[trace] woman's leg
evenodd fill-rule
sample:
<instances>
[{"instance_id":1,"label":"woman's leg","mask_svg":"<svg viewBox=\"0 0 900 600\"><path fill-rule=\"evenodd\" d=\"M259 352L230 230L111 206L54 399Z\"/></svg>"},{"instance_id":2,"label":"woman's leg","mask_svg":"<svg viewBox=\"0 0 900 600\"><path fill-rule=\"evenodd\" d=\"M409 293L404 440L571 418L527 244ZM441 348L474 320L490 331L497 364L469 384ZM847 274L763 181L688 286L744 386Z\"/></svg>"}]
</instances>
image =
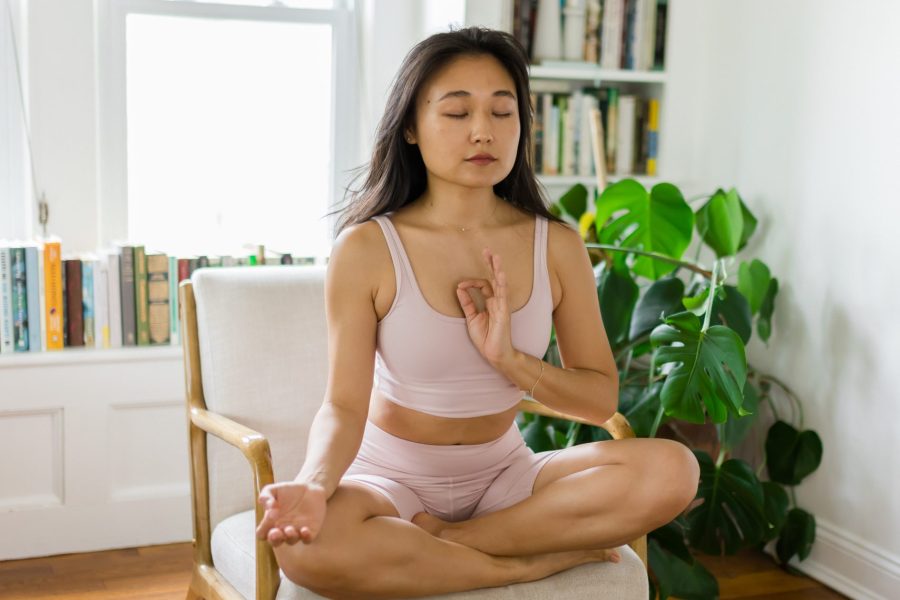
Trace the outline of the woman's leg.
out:
<instances>
[{"instance_id":1,"label":"woman's leg","mask_svg":"<svg viewBox=\"0 0 900 600\"><path fill-rule=\"evenodd\" d=\"M456 523L444 522L424 513L416 514L414 522L435 535L491 554L511 556L589 548L612 548L628 542L670 521L686 508L696 494L699 472L696 459L687 447L677 442L663 439L626 439L583 444L562 450L543 466L534 482L531 496L498 510ZM502 474L494 485L516 484L504 481Z\"/></svg>"},{"instance_id":2,"label":"woman's leg","mask_svg":"<svg viewBox=\"0 0 900 600\"><path fill-rule=\"evenodd\" d=\"M318 537L310 544L281 545L275 549L276 560L289 579L324 596L341 600L416 597L536 580L580 564L605 560L608 555L605 551L573 551L522 557L493 556L455 542L436 538L421 528L401 518L391 501L380 493L358 482L342 482L329 500L325 521Z\"/></svg>"}]
</instances>

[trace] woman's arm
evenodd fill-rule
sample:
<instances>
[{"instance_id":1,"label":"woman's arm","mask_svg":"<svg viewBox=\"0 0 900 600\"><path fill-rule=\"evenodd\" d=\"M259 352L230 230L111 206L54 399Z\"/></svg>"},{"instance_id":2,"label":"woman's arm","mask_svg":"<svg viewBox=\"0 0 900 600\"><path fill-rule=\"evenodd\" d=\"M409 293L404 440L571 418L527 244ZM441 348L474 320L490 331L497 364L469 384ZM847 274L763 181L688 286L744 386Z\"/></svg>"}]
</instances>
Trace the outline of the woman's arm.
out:
<instances>
[{"instance_id":1,"label":"woman's arm","mask_svg":"<svg viewBox=\"0 0 900 600\"><path fill-rule=\"evenodd\" d=\"M381 245L387 253L387 246L377 236L381 236L378 223L370 222L346 228L335 240L326 275L325 290L329 356L329 372L325 398L311 425L304 464L294 481L318 484L324 488L328 498L334 493L341 478L357 455L365 427L373 381L377 320L374 304L380 262L384 257L377 249Z\"/></svg>"},{"instance_id":2,"label":"woman's arm","mask_svg":"<svg viewBox=\"0 0 900 600\"><path fill-rule=\"evenodd\" d=\"M563 369L544 362L541 376L541 362L533 356L517 351L503 364L495 366L522 389L528 391L540 377L533 394L534 399L560 412L584 418L598 424L603 423L615 414L618 406L618 371L602 321L593 270L587 250L578 233L570 227L549 221L548 262L554 267L551 271L551 279L555 275L562 290L561 299L553 314L558 347Z\"/></svg>"}]
</instances>

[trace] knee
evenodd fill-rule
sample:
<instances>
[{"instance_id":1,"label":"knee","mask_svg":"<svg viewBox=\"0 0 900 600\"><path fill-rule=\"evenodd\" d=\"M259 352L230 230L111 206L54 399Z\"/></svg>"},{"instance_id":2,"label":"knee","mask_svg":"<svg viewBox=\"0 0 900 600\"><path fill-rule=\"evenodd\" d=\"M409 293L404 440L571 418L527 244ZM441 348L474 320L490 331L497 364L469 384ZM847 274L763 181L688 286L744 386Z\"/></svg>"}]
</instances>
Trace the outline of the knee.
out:
<instances>
[{"instance_id":1,"label":"knee","mask_svg":"<svg viewBox=\"0 0 900 600\"><path fill-rule=\"evenodd\" d=\"M700 471L699 464L693 452L685 445L675 441L663 439L659 439L660 446L657 455L657 482L663 493L659 495L663 512L670 516L666 523L686 509L696 496L699 480Z\"/></svg>"}]
</instances>

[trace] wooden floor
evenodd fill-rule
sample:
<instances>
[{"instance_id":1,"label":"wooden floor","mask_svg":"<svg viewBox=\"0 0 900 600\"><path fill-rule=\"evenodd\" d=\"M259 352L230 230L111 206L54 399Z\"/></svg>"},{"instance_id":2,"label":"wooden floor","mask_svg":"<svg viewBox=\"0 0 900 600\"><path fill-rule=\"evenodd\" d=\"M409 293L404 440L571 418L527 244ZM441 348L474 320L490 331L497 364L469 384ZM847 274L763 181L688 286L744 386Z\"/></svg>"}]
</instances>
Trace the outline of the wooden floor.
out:
<instances>
[{"instance_id":1,"label":"wooden floor","mask_svg":"<svg viewBox=\"0 0 900 600\"><path fill-rule=\"evenodd\" d=\"M0 598L6 600L33 599L76 600L109 600L113 599L158 600L183 599L188 585L191 562L191 546L187 543L156 546L0 562ZM839 599L845 597L810 579L789 574L778 568L768 556L759 553L747 552L736 556L726 557L701 557L702 562L718 577L722 599L767 600L808 599Z\"/></svg>"}]
</instances>

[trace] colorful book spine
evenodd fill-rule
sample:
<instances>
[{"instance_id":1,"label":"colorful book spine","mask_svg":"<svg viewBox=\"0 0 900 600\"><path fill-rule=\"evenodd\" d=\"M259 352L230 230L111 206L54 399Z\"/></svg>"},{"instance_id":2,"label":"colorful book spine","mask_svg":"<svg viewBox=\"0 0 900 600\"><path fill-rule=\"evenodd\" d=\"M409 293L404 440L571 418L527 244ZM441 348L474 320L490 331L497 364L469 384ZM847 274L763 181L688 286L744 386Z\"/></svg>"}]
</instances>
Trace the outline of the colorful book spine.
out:
<instances>
[{"instance_id":1,"label":"colorful book spine","mask_svg":"<svg viewBox=\"0 0 900 600\"><path fill-rule=\"evenodd\" d=\"M107 264L107 294L109 329L110 347L115 348L121 347L123 343L122 336L122 316L120 266L120 256L116 250L105 253Z\"/></svg>"},{"instance_id":2,"label":"colorful book spine","mask_svg":"<svg viewBox=\"0 0 900 600\"><path fill-rule=\"evenodd\" d=\"M146 256L147 270L148 320L148 328L150 343L154 345L166 344L170 343L169 298L169 292L168 271L169 267L168 258L165 254L155 253Z\"/></svg>"},{"instance_id":3,"label":"colorful book spine","mask_svg":"<svg viewBox=\"0 0 900 600\"><path fill-rule=\"evenodd\" d=\"M25 256L26 286L29 340L28 345L29 351L36 352L42 350L41 286L39 253L36 245L33 244L25 247Z\"/></svg>"},{"instance_id":4,"label":"colorful book spine","mask_svg":"<svg viewBox=\"0 0 900 600\"><path fill-rule=\"evenodd\" d=\"M649 103L648 136L647 175L651 176L655 176L657 172L658 142L659 118L659 113L660 107L659 100L655 98L650 98Z\"/></svg>"},{"instance_id":5,"label":"colorful book spine","mask_svg":"<svg viewBox=\"0 0 900 600\"><path fill-rule=\"evenodd\" d=\"M63 259L65 275L66 313L66 344L71 347L84 346L83 313L82 282L82 264L80 258Z\"/></svg>"},{"instance_id":6,"label":"colorful book spine","mask_svg":"<svg viewBox=\"0 0 900 600\"><path fill-rule=\"evenodd\" d=\"M619 92L618 88L608 88L607 97L608 102L607 107L606 126L605 130L606 136L607 173L616 173L616 163L618 151L617 137L619 118Z\"/></svg>"},{"instance_id":7,"label":"colorful book spine","mask_svg":"<svg viewBox=\"0 0 900 600\"><path fill-rule=\"evenodd\" d=\"M27 295L27 285L25 247L10 248L11 268L11 278L12 288L11 292L13 331L13 347L15 352L23 352L28 351L30 338L29 333Z\"/></svg>"},{"instance_id":8,"label":"colorful book spine","mask_svg":"<svg viewBox=\"0 0 900 600\"><path fill-rule=\"evenodd\" d=\"M86 258L82 260L82 326L84 347L95 347L95 316L94 293L94 261L90 258Z\"/></svg>"},{"instance_id":9,"label":"colorful book spine","mask_svg":"<svg viewBox=\"0 0 900 600\"><path fill-rule=\"evenodd\" d=\"M93 261L93 270L94 276L93 280L94 288L93 292L94 312L94 337L96 347L103 348L110 348L109 314L108 297L108 276L107 263L105 258L98 258Z\"/></svg>"},{"instance_id":10,"label":"colorful book spine","mask_svg":"<svg viewBox=\"0 0 900 600\"><path fill-rule=\"evenodd\" d=\"M0 246L0 354L13 353L14 348L13 316L12 311L12 276L11 267L10 248L6 246Z\"/></svg>"},{"instance_id":11,"label":"colorful book spine","mask_svg":"<svg viewBox=\"0 0 900 600\"><path fill-rule=\"evenodd\" d=\"M145 249L143 245L136 245L134 248L134 271L135 293L135 308L137 341L137 345L142 346L150 345L149 315L148 312L147 269Z\"/></svg>"},{"instance_id":12,"label":"colorful book spine","mask_svg":"<svg viewBox=\"0 0 900 600\"><path fill-rule=\"evenodd\" d=\"M46 329L45 341L47 350L63 350L65 333L64 324L64 297L63 292L64 280L61 253L61 243L57 241L44 241L42 250L44 274L44 310Z\"/></svg>"}]
</instances>

